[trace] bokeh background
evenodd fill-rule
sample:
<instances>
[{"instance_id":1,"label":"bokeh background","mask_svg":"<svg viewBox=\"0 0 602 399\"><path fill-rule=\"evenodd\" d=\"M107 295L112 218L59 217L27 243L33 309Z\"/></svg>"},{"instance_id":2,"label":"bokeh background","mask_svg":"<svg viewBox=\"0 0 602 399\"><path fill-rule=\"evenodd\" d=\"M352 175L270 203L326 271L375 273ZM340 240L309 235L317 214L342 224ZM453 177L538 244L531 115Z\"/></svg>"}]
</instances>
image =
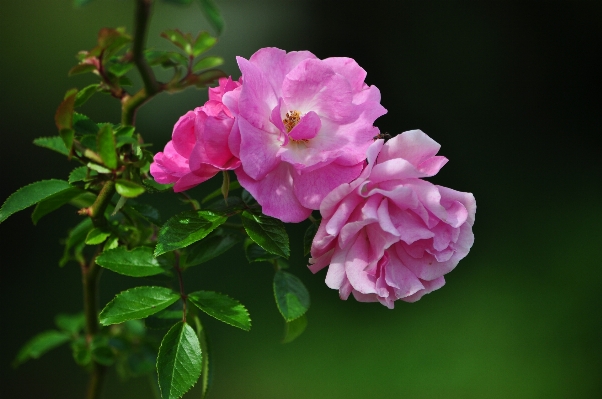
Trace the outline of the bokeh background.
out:
<instances>
[{"instance_id":1,"label":"bokeh background","mask_svg":"<svg viewBox=\"0 0 602 399\"><path fill-rule=\"evenodd\" d=\"M228 25L213 53L226 58L225 71L238 78L235 55L247 57L261 47L274 46L289 50L308 49L320 57L351 56L368 72L367 82L380 88L387 114L375 122L382 131L394 134L419 127L442 145L441 153L451 160L433 181L458 190L474 192L477 200L476 242L468 257L446 278L447 286L414 304L398 303L393 311L376 304L345 302L323 284L324 272L313 276L305 267L300 240L305 225L291 227L292 246L291 269L310 289L312 301L307 332L290 345L279 343L284 329L271 292L272 271L267 264L248 265L239 251L193 269L185 277L189 289L211 289L227 293L247 304L254 320L250 334L207 319L216 371L210 398L465 398L601 398L602 394L602 234L601 99L602 1L432 1L216 0ZM55 153L31 145L33 138L56 134L52 116L66 89L92 83L92 76L66 77L77 51L94 47L96 32L103 26L132 26L133 0L96 0L83 9L74 9L69 0L21 0L0 4L0 202L20 187L37 180L65 177L74 166ZM66 229L79 219L68 206L32 225L29 210L14 215L0 226L0 293L1 297L0 396L4 398L82 398L88 376L72 362L70 350L65 346L13 370L9 365L21 345L32 335L52 327L54 314L81 310L80 272L74 263L62 269L57 266ZM181 95L161 95L139 111L138 127L157 152L168 140L177 117L206 101L206 92L190 89ZM169 48L158 32L175 27L192 32L210 28L196 5L186 8L157 3L148 43L158 48ZM114 373L109 376L104 398L152 398L149 381L137 378L122 384ZM119 121L119 104L98 94L81 110L97 121ZM140 282L105 272L101 282L101 304L107 303L115 293ZM165 217L186 208L177 199L167 196L159 205ZM185 398L200 397L197 388ZM204 188L191 193L200 198Z\"/></svg>"}]
</instances>

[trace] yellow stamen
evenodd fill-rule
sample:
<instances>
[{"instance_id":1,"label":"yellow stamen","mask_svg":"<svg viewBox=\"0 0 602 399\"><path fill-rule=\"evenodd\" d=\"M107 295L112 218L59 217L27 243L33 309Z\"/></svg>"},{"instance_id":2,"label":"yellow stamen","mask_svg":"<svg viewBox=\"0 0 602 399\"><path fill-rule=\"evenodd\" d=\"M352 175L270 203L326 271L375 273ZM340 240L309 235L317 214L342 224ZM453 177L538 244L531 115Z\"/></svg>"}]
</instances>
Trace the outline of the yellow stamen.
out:
<instances>
[{"instance_id":1,"label":"yellow stamen","mask_svg":"<svg viewBox=\"0 0 602 399\"><path fill-rule=\"evenodd\" d=\"M301 118L301 116L300 112L295 110L296 111L291 111L286 113L286 116L284 120L283 118L283 123L288 133L298 124Z\"/></svg>"}]
</instances>

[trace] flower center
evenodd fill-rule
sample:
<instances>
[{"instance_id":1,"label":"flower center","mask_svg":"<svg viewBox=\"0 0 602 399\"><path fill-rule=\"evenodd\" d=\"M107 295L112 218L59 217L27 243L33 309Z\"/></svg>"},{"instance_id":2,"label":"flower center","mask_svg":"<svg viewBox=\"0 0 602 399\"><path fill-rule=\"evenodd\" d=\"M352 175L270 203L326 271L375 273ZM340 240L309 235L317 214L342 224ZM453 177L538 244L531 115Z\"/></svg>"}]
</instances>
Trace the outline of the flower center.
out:
<instances>
[{"instance_id":1,"label":"flower center","mask_svg":"<svg viewBox=\"0 0 602 399\"><path fill-rule=\"evenodd\" d=\"M293 110L295 111L290 111L286 113L286 116L284 120L283 118L283 123L287 131L287 133L290 133L293 128L298 124L301 118L301 115L299 111Z\"/></svg>"}]
</instances>

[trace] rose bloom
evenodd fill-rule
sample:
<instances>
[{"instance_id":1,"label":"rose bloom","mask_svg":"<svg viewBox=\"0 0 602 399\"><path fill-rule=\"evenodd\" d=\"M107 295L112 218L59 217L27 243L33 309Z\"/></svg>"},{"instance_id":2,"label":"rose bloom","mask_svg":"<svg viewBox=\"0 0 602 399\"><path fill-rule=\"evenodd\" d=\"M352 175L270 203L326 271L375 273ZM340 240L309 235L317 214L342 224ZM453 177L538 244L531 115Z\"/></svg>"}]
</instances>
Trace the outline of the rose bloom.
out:
<instances>
[{"instance_id":1,"label":"rose bloom","mask_svg":"<svg viewBox=\"0 0 602 399\"><path fill-rule=\"evenodd\" d=\"M223 94L238 88L242 84L229 78L220 78L218 87L209 89L209 99L203 106L188 112L180 118L174 127L171 140L166 145L164 151L156 154L150 168L150 173L156 181L163 184L174 183L174 191L179 192L187 190L209 179L222 170L232 170L240 166L240 162L229 149L228 141L232 130L237 128L232 114L222 102Z\"/></svg>"},{"instance_id":2,"label":"rose bloom","mask_svg":"<svg viewBox=\"0 0 602 399\"><path fill-rule=\"evenodd\" d=\"M476 209L476 203L473 195L438 186L421 179L435 175L448 160L436 154L441 146L419 130L403 132L383 145L383 140L376 140L367 151L368 163L359 177L351 183L341 185L327 195L319 208L323 218L313 242L309 268L314 273L329 265L325 283L331 288L339 290L340 299L347 299L351 293L360 302L379 302L392 309L396 299L413 302L444 285L444 275L452 270L468 253L474 241L472 230Z\"/></svg>"},{"instance_id":3,"label":"rose bloom","mask_svg":"<svg viewBox=\"0 0 602 399\"><path fill-rule=\"evenodd\" d=\"M313 209L318 209L323 198L333 189L358 177L362 170L366 151L379 131L373 126L374 120L387 112L380 104L380 93L378 88L364 84L366 72L351 58L329 58L321 60L308 51L286 53L278 48L263 48L252 55L249 60L237 56L244 83L241 88L224 94L222 100L235 116L239 129L231 133L230 148L235 157L240 158L241 166L235 172L241 185L257 199L264 213L286 222L299 222L307 218Z\"/></svg>"}]
</instances>

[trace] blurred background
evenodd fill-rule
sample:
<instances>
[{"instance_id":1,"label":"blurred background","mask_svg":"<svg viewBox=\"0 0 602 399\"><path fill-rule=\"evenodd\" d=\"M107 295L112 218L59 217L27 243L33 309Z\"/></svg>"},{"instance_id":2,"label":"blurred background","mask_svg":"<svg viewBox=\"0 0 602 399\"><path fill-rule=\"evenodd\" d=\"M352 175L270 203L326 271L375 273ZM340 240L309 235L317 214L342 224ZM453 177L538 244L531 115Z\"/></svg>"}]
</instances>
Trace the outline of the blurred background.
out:
<instances>
[{"instance_id":1,"label":"blurred background","mask_svg":"<svg viewBox=\"0 0 602 399\"><path fill-rule=\"evenodd\" d=\"M238 79L235 55L248 57L261 47L273 46L288 50L310 50L319 57L345 56L354 58L368 73L367 83L379 87L387 114L375 122L381 131L395 134L419 127L442 145L440 153L451 160L433 181L460 191L474 192L478 206L473 250L446 279L446 286L411 305L400 301L392 311L380 305L342 301L324 283L325 272L313 275L305 268L301 240L305 225L290 226L292 245L291 270L308 285L312 298L307 332L291 344L280 344L284 326L271 294L272 269L266 264L248 265L240 250L190 270L185 276L187 288L219 290L240 300L249 308L254 324L249 334L206 318L215 364L211 398L463 398L602 398L602 232L601 101L602 1L432 1L216 0L227 26L212 54L226 58L224 70ZM66 76L79 50L93 48L100 27L133 26L133 0L96 0L83 9L74 9L70 0L24 0L0 5L0 122L0 170L2 174L0 201L24 185L43 179L65 179L74 165L57 154L30 144L35 137L56 135L53 114L67 89L93 83L92 75ZM77 313L81 308L80 270L74 263L58 268L65 231L79 220L73 208L65 207L32 226L29 210L15 214L0 226L0 293L1 297L0 396L4 398L83 398L87 374L73 363L69 347L62 347L14 369L9 366L21 345L38 332L52 328L56 312ZM179 95L160 95L138 113L138 127L155 152L162 149L178 116L206 101L206 91L190 89ZM158 2L151 25L148 45L167 50L170 44L158 35L170 27L193 33L210 28L196 4L188 9ZM146 378L122 382L111 372L103 398L150 398L151 388ZM118 102L97 94L81 110L97 122L119 122ZM101 302L104 306L117 292L141 282L105 271L101 279ZM172 195L155 202L167 217L187 208ZM208 188L191 191L199 199ZM184 398L201 397L196 388Z\"/></svg>"}]
</instances>

